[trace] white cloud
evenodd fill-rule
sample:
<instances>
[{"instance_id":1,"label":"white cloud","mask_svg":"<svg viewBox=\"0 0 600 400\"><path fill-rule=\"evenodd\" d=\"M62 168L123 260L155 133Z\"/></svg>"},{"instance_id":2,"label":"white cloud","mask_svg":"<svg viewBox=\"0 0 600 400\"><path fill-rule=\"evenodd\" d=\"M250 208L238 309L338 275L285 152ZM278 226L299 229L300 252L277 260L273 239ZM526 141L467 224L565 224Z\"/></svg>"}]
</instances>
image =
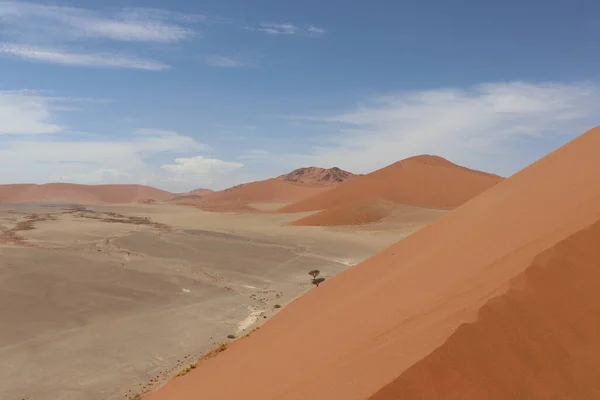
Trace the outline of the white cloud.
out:
<instances>
[{"instance_id":1,"label":"white cloud","mask_svg":"<svg viewBox=\"0 0 600 400\"><path fill-rule=\"evenodd\" d=\"M210 66L216 67L227 68L253 67L254 65L237 57L226 56L218 55L213 55L205 57L205 63Z\"/></svg>"},{"instance_id":2,"label":"white cloud","mask_svg":"<svg viewBox=\"0 0 600 400\"><path fill-rule=\"evenodd\" d=\"M156 71L166 70L170 67L157 61L131 56L107 53L76 53L54 49L7 43L0 43L0 55L37 61L41 62L66 65L71 66L80 66L104 68L117 68L138 69Z\"/></svg>"},{"instance_id":3,"label":"white cloud","mask_svg":"<svg viewBox=\"0 0 600 400\"><path fill-rule=\"evenodd\" d=\"M213 173L226 173L243 167L243 164L235 162L228 162L213 158L206 158L202 156L193 156L195 157L181 158L176 158L174 164L166 164L161 167L163 169L176 174L198 176L206 176Z\"/></svg>"},{"instance_id":4,"label":"white cloud","mask_svg":"<svg viewBox=\"0 0 600 400\"><path fill-rule=\"evenodd\" d=\"M183 15L162 10L137 8L123 10L114 14L102 13L82 8L58 6L14 1L0 1L0 19L10 33L21 36L26 30L28 36L52 35L72 39L99 38L124 41L140 41L169 43L183 40L194 36L194 31L174 22L195 22L201 19L201 16Z\"/></svg>"},{"instance_id":5,"label":"white cloud","mask_svg":"<svg viewBox=\"0 0 600 400\"><path fill-rule=\"evenodd\" d=\"M245 153L241 155L237 159L244 160L256 161L259 160L264 160L268 158L272 157L272 153L268 150L264 149L249 149L243 152Z\"/></svg>"},{"instance_id":6,"label":"white cloud","mask_svg":"<svg viewBox=\"0 0 600 400\"><path fill-rule=\"evenodd\" d=\"M53 121L57 111L70 111L78 109L73 105L80 103L110 103L112 99L64 97L50 96L44 92L31 90L14 90L12 91L0 91L0 135L29 135L52 134L60 133L67 128Z\"/></svg>"},{"instance_id":7,"label":"white cloud","mask_svg":"<svg viewBox=\"0 0 600 400\"><path fill-rule=\"evenodd\" d=\"M63 131L64 127L52 122L51 105L51 100L33 92L21 91L0 91L0 135L7 134L21 135L22 134L53 134Z\"/></svg>"},{"instance_id":8,"label":"white cloud","mask_svg":"<svg viewBox=\"0 0 600 400\"><path fill-rule=\"evenodd\" d=\"M292 35L296 34L299 30L297 26L290 24L279 24L265 23L261 23L259 28L257 30L273 35Z\"/></svg>"},{"instance_id":9,"label":"white cloud","mask_svg":"<svg viewBox=\"0 0 600 400\"><path fill-rule=\"evenodd\" d=\"M307 28L308 33L313 36L318 36L322 35L326 33L326 30L322 28L320 28L312 25Z\"/></svg>"},{"instance_id":10,"label":"white cloud","mask_svg":"<svg viewBox=\"0 0 600 400\"><path fill-rule=\"evenodd\" d=\"M279 35L289 36L296 35L301 35L315 37L323 35L326 31L325 29L311 25L304 28L293 24L285 23L260 23L259 27L244 27L245 30L257 31L276 36Z\"/></svg>"},{"instance_id":11,"label":"white cloud","mask_svg":"<svg viewBox=\"0 0 600 400\"><path fill-rule=\"evenodd\" d=\"M347 112L327 117L299 118L306 123L314 122L328 124L330 134L320 138L320 144L309 154L286 157L293 164L336 166L356 172L368 172L412 155L426 153L441 155L461 164L507 174L515 172L515 168L532 161L530 149L523 149L523 141L538 139L538 148L549 141L560 142L556 134L576 135L597 124L597 111L600 104L600 87L594 84L582 83L571 84L510 82L481 84L467 89L442 89L406 92L375 98Z\"/></svg>"},{"instance_id":12,"label":"white cloud","mask_svg":"<svg viewBox=\"0 0 600 400\"><path fill-rule=\"evenodd\" d=\"M76 103L80 104L105 102L110 100L52 96L44 92L31 90L0 91L0 182L7 183L68 181L78 183L96 184L101 183L140 183L158 186L175 191L185 191L196 187L202 183L221 185L229 179L237 179L226 174L231 171L242 168L242 164L201 157L198 153L214 151L211 147L191 137L171 130L143 128L130 132L124 132L115 139L114 132L109 135L94 135L79 133L55 122L58 114L69 104ZM174 168L160 167L166 160L173 161ZM185 158L189 154L197 157ZM220 179L213 184L215 177Z\"/></svg>"}]
</instances>

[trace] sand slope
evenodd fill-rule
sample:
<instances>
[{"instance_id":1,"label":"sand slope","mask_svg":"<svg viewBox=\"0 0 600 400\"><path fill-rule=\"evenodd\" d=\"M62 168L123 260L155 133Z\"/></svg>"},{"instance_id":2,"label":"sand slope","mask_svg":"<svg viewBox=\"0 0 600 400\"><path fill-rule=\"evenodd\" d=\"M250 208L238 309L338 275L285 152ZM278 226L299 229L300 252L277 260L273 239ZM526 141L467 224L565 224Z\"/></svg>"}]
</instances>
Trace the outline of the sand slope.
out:
<instances>
[{"instance_id":1,"label":"sand slope","mask_svg":"<svg viewBox=\"0 0 600 400\"><path fill-rule=\"evenodd\" d=\"M501 177L461 167L440 157L426 155L413 157L400 161L389 166L345 183L328 192L308 198L282 208L281 212L300 212L322 210L330 210L336 207L341 209L310 218L313 225L342 225L341 220L337 220L334 216L345 216L366 208L381 209L376 203L381 200L420 207L442 209L452 209L460 205L501 181ZM363 213L359 212L362 218L352 218L358 223L375 222L381 213ZM308 224L306 220L299 224Z\"/></svg>"},{"instance_id":2,"label":"sand slope","mask_svg":"<svg viewBox=\"0 0 600 400\"><path fill-rule=\"evenodd\" d=\"M514 280L508 293L491 300L481 309L475 322L461 326L441 347L406 371L400 377L373 396L372 400L415 399L490 399L548 399L552 398L575 399L600 398L600 339L595 337L600 330L600 304L598 300L598 285L600 281L600 221L590 227L578 232L538 255L527 269Z\"/></svg>"},{"instance_id":3,"label":"sand slope","mask_svg":"<svg viewBox=\"0 0 600 400\"><path fill-rule=\"evenodd\" d=\"M338 207L334 207L299 219L291 223L291 225L300 226L329 226L356 225L380 221L393 212L397 203L376 199L378 200L365 200L342 205Z\"/></svg>"},{"instance_id":4,"label":"sand slope","mask_svg":"<svg viewBox=\"0 0 600 400\"><path fill-rule=\"evenodd\" d=\"M178 194L168 200L168 202L172 203L181 204L185 204L188 202L197 200L201 198L210 194L214 193L214 191L209 189L200 188L187 192Z\"/></svg>"},{"instance_id":5,"label":"sand slope","mask_svg":"<svg viewBox=\"0 0 600 400\"><path fill-rule=\"evenodd\" d=\"M128 203L150 201L163 201L173 198L173 194L156 188L140 185L84 185L65 183L51 183L40 185L30 184L0 185L0 203L15 203L38 202L94 204L109 203Z\"/></svg>"},{"instance_id":6,"label":"sand slope","mask_svg":"<svg viewBox=\"0 0 600 400\"><path fill-rule=\"evenodd\" d=\"M262 400L271 399L367 399L400 377L411 392L402 395L402 399L457 398L455 389L449 398L436 392L423 398L420 391L434 376L451 377L451 370L463 370L465 361L475 360L474 355L492 350L480 347L488 324L494 345L511 353L485 364L479 376L475 370L457 380L457 389L477 399L477 379L487 376L517 375L511 369L518 365L532 376L549 375L540 382L556 381L554 389L562 382L562 398L596 398L595 385L588 378L594 375L599 383L598 352L594 351L586 356L577 352L597 349L600 338L594 331L594 324L579 320L584 315L595 318L597 314L592 307L599 302L596 295L588 297L589 288L581 286L582 295L573 299L561 296L562 309L554 301L540 302L547 292L571 294L570 281L552 274L568 266L574 280L588 280L596 287L600 285L597 274L586 272L596 256L589 243L589 235L595 235L597 229L570 240L577 244L555 246L556 262L546 253L535 261L546 260L548 268L529 268L530 281L513 280L529 267L536 256L600 219L600 128L596 128L555 152L365 262L324 283L287 307L256 333L236 343L216 358L200 363L193 372L172 382L148 398L155 400L180 400L201 398ZM551 331L564 331L556 340L539 343L531 339L537 334L520 325L527 317L527 310L533 311L537 321ZM535 388L535 380L524 378L513 388L514 398L545 398ZM512 304L510 298L520 298L522 315L513 317L482 307L492 298L492 305ZM472 323L468 336L473 342L459 338L457 347L447 340L465 323ZM410 367L424 359L425 367L409 376ZM511 283L525 294L506 294ZM541 367L537 360L566 362ZM578 255L572 255L564 246L578 247ZM503 393L502 383L487 390ZM581 395L586 386L576 387L573 382L585 383L590 390ZM451 356L457 348L464 352L464 357ZM578 309L581 313L568 317L569 311ZM586 308L579 305L586 300L591 306ZM485 322L489 313L494 323ZM433 388L444 388L443 382ZM573 343L575 336L582 344ZM553 354L538 355L541 351ZM436 349L443 353L436 357Z\"/></svg>"},{"instance_id":7,"label":"sand slope","mask_svg":"<svg viewBox=\"0 0 600 400\"><path fill-rule=\"evenodd\" d=\"M301 200L327 190L348 179L352 179L354 175L338 169L325 170L321 168L312 167L308 168L302 168L276 178L239 185L228 189L210 194L197 201L187 203L207 210L222 211L251 210L250 203L271 202L293 202Z\"/></svg>"}]
</instances>

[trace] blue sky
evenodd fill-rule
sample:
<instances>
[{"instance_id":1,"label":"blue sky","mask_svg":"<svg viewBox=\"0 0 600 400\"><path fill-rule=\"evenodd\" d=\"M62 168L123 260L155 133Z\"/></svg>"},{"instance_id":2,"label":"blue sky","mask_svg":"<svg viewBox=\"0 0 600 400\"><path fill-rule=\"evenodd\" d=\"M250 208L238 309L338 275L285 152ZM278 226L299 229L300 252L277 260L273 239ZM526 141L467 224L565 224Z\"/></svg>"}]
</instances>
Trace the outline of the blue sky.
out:
<instances>
[{"instance_id":1,"label":"blue sky","mask_svg":"<svg viewBox=\"0 0 600 400\"><path fill-rule=\"evenodd\" d=\"M470 1L246 1L83 1L33 2L0 0L0 182L143 183L178 192L200 187L219 189L249 180L268 178L301 166L336 166L363 174L411 155L425 153L440 155L460 164L507 176L598 123L600 57L596 56L600 30L600 4L594 1L541 0L492 2Z\"/></svg>"}]
</instances>

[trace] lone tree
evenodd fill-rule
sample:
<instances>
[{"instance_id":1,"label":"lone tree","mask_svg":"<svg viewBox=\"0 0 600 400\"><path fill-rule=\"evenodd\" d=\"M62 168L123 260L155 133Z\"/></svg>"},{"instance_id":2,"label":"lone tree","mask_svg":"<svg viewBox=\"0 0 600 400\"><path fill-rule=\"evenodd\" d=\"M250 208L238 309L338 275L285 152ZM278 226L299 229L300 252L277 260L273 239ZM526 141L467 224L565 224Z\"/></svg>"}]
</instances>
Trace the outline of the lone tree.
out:
<instances>
[{"instance_id":1,"label":"lone tree","mask_svg":"<svg viewBox=\"0 0 600 400\"><path fill-rule=\"evenodd\" d=\"M322 278L316 278L312 280L312 284L313 284L318 287L320 283L321 283L326 280L324 279L326 278L320 277Z\"/></svg>"},{"instance_id":2,"label":"lone tree","mask_svg":"<svg viewBox=\"0 0 600 400\"><path fill-rule=\"evenodd\" d=\"M320 271L318 270L313 270L309 272L309 276L310 274L313 278L313 280L317 278L317 277L320 273Z\"/></svg>"}]
</instances>

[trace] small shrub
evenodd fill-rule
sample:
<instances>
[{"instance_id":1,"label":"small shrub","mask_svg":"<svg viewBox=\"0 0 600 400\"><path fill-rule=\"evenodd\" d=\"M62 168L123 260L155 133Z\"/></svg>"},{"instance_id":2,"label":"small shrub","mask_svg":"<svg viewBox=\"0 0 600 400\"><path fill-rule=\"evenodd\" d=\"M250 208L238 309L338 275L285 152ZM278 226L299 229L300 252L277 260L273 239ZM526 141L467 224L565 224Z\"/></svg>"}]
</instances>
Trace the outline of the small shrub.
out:
<instances>
[{"instance_id":1,"label":"small shrub","mask_svg":"<svg viewBox=\"0 0 600 400\"><path fill-rule=\"evenodd\" d=\"M274 308L277 309L281 308L281 305L277 304L276 305L275 303Z\"/></svg>"},{"instance_id":2,"label":"small shrub","mask_svg":"<svg viewBox=\"0 0 600 400\"><path fill-rule=\"evenodd\" d=\"M235 339L236 337L235 335L231 334L230 334L226 337L229 339Z\"/></svg>"},{"instance_id":3,"label":"small shrub","mask_svg":"<svg viewBox=\"0 0 600 400\"><path fill-rule=\"evenodd\" d=\"M196 368L196 364L194 363L195 364L191 364L178 372L176 376L179 377L179 376L183 376L190 372L191 370Z\"/></svg>"}]
</instances>

